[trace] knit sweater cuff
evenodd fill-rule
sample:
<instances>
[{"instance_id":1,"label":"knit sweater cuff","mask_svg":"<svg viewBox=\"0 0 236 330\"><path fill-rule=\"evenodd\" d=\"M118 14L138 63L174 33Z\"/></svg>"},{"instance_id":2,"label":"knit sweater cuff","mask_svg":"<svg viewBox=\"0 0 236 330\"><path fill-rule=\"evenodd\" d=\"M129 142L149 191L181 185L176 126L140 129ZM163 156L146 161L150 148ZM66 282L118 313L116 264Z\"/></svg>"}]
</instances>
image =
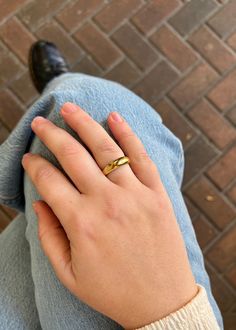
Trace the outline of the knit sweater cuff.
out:
<instances>
[{"instance_id":1,"label":"knit sweater cuff","mask_svg":"<svg viewBox=\"0 0 236 330\"><path fill-rule=\"evenodd\" d=\"M208 299L206 291L204 287L198 284L197 285L199 290L196 296L188 303L183 307L177 311L155 322L138 329L136 330L156 330L189 329L193 330L197 329L212 330L216 330L220 329L218 325L214 314Z\"/></svg>"}]
</instances>

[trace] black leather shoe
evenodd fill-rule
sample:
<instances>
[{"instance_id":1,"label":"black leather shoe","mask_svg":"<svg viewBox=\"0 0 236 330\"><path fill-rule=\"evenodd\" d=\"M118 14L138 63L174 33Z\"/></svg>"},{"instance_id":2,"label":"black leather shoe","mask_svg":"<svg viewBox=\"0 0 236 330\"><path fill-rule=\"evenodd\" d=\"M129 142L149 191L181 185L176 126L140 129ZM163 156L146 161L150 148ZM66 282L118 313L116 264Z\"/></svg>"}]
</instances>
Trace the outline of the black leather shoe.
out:
<instances>
[{"instance_id":1,"label":"black leather shoe","mask_svg":"<svg viewBox=\"0 0 236 330\"><path fill-rule=\"evenodd\" d=\"M50 42L42 40L40 40L31 45L29 53L29 59L28 57L30 74L35 87L41 93L46 86L49 81L53 79L53 78L69 71L69 67L62 55L56 46L56 45Z\"/></svg>"}]
</instances>

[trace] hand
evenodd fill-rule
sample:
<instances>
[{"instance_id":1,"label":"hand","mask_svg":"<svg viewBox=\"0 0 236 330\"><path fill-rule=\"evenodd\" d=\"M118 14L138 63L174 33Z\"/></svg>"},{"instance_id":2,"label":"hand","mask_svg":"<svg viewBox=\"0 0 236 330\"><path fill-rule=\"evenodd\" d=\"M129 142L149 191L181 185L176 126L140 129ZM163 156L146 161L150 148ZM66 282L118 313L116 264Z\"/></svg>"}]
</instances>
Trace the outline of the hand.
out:
<instances>
[{"instance_id":1,"label":"hand","mask_svg":"<svg viewBox=\"0 0 236 330\"><path fill-rule=\"evenodd\" d=\"M23 158L22 164L44 201L37 201L36 208L39 224L39 237L44 252L49 259L59 280L76 296L93 308L111 318L127 329L137 328L155 321L179 309L193 298L198 291L190 268L184 244L173 210L170 200L164 188L155 165L147 154L143 145L124 119L120 122L114 120L113 113L109 113L108 124L119 146L100 125L78 106L66 102L60 111L66 123L74 130L89 149L91 154L71 135L48 120L37 117L32 121L32 129L39 138L53 153L67 174L68 178L48 161L36 154ZM120 167L106 176L102 173L102 169L111 161L125 155L129 157L131 162Z\"/></svg>"}]
</instances>

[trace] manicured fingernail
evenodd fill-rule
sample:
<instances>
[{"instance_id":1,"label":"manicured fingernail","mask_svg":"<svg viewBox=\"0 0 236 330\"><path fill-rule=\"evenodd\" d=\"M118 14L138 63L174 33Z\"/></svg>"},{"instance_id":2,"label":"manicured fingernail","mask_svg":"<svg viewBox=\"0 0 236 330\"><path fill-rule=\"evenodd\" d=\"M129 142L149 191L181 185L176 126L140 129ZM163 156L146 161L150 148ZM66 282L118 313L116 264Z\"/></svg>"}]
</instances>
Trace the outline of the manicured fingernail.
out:
<instances>
[{"instance_id":1,"label":"manicured fingernail","mask_svg":"<svg viewBox=\"0 0 236 330\"><path fill-rule=\"evenodd\" d=\"M62 110L61 108L62 112L67 113L71 113L77 111L77 106L71 103L65 103L62 108Z\"/></svg>"},{"instance_id":2,"label":"manicured fingernail","mask_svg":"<svg viewBox=\"0 0 236 330\"><path fill-rule=\"evenodd\" d=\"M111 116L114 121L118 122L122 122L123 120L120 115L116 112L113 112Z\"/></svg>"},{"instance_id":3,"label":"manicured fingernail","mask_svg":"<svg viewBox=\"0 0 236 330\"><path fill-rule=\"evenodd\" d=\"M30 157L34 154L30 153L27 153L23 155L23 159L25 159Z\"/></svg>"},{"instance_id":4,"label":"manicured fingernail","mask_svg":"<svg viewBox=\"0 0 236 330\"><path fill-rule=\"evenodd\" d=\"M45 119L45 118L41 116L36 116L38 117L35 117L32 123L35 125L35 124L39 124L47 121L47 119Z\"/></svg>"}]
</instances>

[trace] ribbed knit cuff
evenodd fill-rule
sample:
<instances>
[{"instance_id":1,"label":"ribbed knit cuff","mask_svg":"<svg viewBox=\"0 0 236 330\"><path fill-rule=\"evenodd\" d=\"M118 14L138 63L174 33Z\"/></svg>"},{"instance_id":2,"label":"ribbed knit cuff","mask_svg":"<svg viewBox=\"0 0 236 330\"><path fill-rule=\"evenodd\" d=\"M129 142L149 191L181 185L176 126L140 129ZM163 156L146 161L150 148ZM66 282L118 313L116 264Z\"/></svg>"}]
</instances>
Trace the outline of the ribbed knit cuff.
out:
<instances>
[{"instance_id":1,"label":"ribbed knit cuff","mask_svg":"<svg viewBox=\"0 0 236 330\"><path fill-rule=\"evenodd\" d=\"M135 330L180 330L216 330L220 329L218 325L214 314L208 299L206 291L204 287L198 284L197 285L199 290L196 296L188 303L183 307L176 312L172 313L160 320Z\"/></svg>"}]
</instances>

